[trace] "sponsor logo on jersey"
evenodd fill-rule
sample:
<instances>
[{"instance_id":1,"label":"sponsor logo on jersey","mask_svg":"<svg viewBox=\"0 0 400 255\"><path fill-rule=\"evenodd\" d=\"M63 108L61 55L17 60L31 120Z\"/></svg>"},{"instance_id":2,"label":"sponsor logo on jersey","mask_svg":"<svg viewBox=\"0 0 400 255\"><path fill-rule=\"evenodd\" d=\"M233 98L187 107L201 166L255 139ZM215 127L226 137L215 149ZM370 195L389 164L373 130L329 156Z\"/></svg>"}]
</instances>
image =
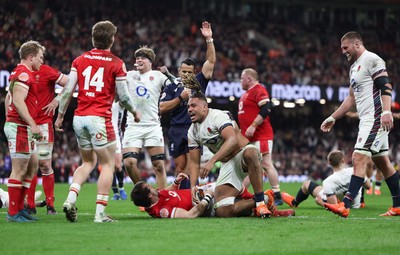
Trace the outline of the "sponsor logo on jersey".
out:
<instances>
[{"instance_id":1,"label":"sponsor logo on jersey","mask_svg":"<svg viewBox=\"0 0 400 255\"><path fill-rule=\"evenodd\" d=\"M212 131L210 127L208 127L207 130L209 133L212 133Z\"/></svg>"},{"instance_id":2,"label":"sponsor logo on jersey","mask_svg":"<svg viewBox=\"0 0 400 255\"><path fill-rule=\"evenodd\" d=\"M150 81L154 81L154 76L150 76L149 79Z\"/></svg>"},{"instance_id":3,"label":"sponsor logo on jersey","mask_svg":"<svg viewBox=\"0 0 400 255\"><path fill-rule=\"evenodd\" d=\"M358 73L360 71L361 67L359 64L357 71Z\"/></svg>"},{"instance_id":4,"label":"sponsor logo on jersey","mask_svg":"<svg viewBox=\"0 0 400 255\"><path fill-rule=\"evenodd\" d=\"M102 138L102 134L101 133L97 133L95 136L97 140L100 140Z\"/></svg>"}]
</instances>

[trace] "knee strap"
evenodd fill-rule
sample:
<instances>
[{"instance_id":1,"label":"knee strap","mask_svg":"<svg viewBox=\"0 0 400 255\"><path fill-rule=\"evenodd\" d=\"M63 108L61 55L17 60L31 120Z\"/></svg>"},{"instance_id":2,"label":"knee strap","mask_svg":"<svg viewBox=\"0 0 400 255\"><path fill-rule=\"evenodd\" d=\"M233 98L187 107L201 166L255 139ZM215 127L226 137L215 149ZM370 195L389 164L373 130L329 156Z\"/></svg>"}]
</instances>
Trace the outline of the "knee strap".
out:
<instances>
[{"instance_id":1,"label":"knee strap","mask_svg":"<svg viewBox=\"0 0 400 255\"><path fill-rule=\"evenodd\" d=\"M213 208L216 209L220 207L233 205L234 203L235 197L227 197L223 199L213 205Z\"/></svg>"},{"instance_id":2,"label":"knee strap","mask_svg":"<svg viewBox=\"0 0 400 255\"><path fill-rule=\"evenodd\" d=\"M136 152L128 152L123 154L123 159L130 158L134 158L138 160L139 158L139 154Z\"/></svg>"},{"instance_id":3,"label":"knee strap","mask_svg":"<svg viewBox=\"0 0 400 255\"><path fill-rule=\"evenodd\" d=\"M151 161L164 160L165 159L165 155L163 154L157 154L159 155L155 155L151 156Z\"/></svg>"},{"instance_id":4,"label":"knee strap","mask_svg":"<svg viewBox=\"0 0 400 255\"><path fill-rule=\"evenodd\" d=\"M308 188L308 191L311 196L312 195L315 188L319 186L318 184L312 181L311 180Z\"/></svg>"}]
</instances>

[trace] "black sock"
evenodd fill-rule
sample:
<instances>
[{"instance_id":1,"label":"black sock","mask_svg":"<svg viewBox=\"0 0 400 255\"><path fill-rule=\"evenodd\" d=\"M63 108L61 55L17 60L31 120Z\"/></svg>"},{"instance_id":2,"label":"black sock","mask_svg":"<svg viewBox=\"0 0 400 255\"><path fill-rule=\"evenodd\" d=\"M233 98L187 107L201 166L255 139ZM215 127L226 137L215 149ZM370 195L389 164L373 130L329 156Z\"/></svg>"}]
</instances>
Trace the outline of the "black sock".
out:
<instances>
[{"instance_id":1,"label":"black sock","mask_svg":"<svg viewBox=\"0 0 400 255\"><path fill-rule=\"evenodd\" d=\"M274 198L277 200L281 200L282 199L281 192L279 191L275 192L274 193Z\"/></svg>"},{"instance_id":2,"label":"black sock","mask_svg":"<svg viewBox=\"0 0 400 255\"><path fill-rule=\"evenodd\" d=\"M381 186L382 182L378 181L375 182L375 187L380 186Z\"/></svg>"},{"instance_id":3,"label":"black sock","mask_svg":"<svg viewBox=\"0 0 400 255\"><path fill-rule=\"evenodd\" d=\"M354 199L358 194L359 191L363 184L364 180L365 179L360 177L353 175L351 177L349 188L343 200L344 203L346 208L350 208L351 206L351 204Z\"/></svg>"},{"instance_id":4,"label":"black sock","mask_svg":"<svg viewBox=\"0 0 400 255\"><path fill-rule=\"evenodd\" d=\"M118 192L117 184L116 183L116 178L114 174L112 185L112 189L114 194L117 194Z\"/></svg>"},{"instance_id":5,"label":"black sock","mask_svg":"<svg viewBox=\"0 0 400 255\"><path fill-rule=\"evenodd\" d=\"M264 192L258 192L260 193L255 193L254 195L254 199L256 203L264 201Z\"/></svg>"},{"instance_id":6,"label":"black sock","mask_svg":"<svg viewBox=\"0 0 400 255\"><path fill-rule=\"evenodd\" d=\"M399 175L397 172L385 180L388 186L391 193L393 203L393 207L400 207L400 190L399 179Z\"/></svg>"},{"instance_id":7,"label":"black sock","mask_svg":"<svg viewBox=\"0 0 400 255\"><path fill-rule=\"evenodd\" d=\"M298 193L297 193L296 197L292 202L293 205L296 206L300 204L300 203L304 201L308 198L309 194L305 194L302 190L303 189L299 189Z\"/></svg>"},{"instance_id":8,"label":"black sock","mask_svg":"<svg viewBox=\"0 0 400 255\"><path fill-rule=\"evenodd\" d=\"M362 188L361 193L360 203L364 203L364 190L365 192L364 188Z\"/></svg>"},{"instance_id":9,"label":"black sock","mask_svg":"<svg viewBox=\"0 0 400 255\"><path fill-rule=\"evenodd\" d=\"M119 173L118 170L115 174L117 178L118 182L118 186L119 188L123 188L124 186L124 171L120 171Z\"/></svg>"}]
</instances>

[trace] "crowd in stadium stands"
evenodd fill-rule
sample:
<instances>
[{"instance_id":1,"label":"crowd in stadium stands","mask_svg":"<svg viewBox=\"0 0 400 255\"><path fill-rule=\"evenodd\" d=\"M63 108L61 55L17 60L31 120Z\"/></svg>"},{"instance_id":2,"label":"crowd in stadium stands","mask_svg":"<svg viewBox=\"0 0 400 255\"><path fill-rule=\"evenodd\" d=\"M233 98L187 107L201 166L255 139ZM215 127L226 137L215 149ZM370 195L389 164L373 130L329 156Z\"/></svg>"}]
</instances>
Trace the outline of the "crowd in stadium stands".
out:
<instances>
[{"instance_id":1,"label":"crowd in stadium stands","mask_svg":"<svg viewBox=\"0 0 400 255\"><path fill-rule=\"evenodd\" d=\"M303 20L304 13L293 8L276 6L269 11L267 4L258 9L235 11L224 5L217 10L212 1L186 1L187 7L180 6L178 1L159 1L155 4L136 3L132 1L113 1L111 6L106 0L94 5L94 1L5 1L1 6L5 11L0 11L0 70L11 70L19 62L18 51L19 46L28 39L39 40L46 48L46 62L65 73L69 70L73 59L91 48L90 29L96 21L108 19L114 22L118 28L117 38L112 51L124 60L130 70L134 64L133 51L141 45L148 45L156 51L157 59L153 66L167 65L173 74L181 60L188 56L198 59L205 59L204 42L198 31L202 20L209 20L215 33L214 41L217 54L217 61L214 71L213 80L239 81L241 70L247 67L255 68L260 75L260 81L264 83L328 85L344 86L348 84L348 64L345 58L341 55L339 41L341 35L349 30L356 30L362 34L368 49L379 54L387 63L389 74L394 84L400 83L400 58L398 49L400 42L395 23L389 21L379 29L375 29L379 24L370 24L366 22L355 23L350 20L343 20L339 23ZM323 178L327 175L326 154L334 148L338 148L346 152L350 161L357 123L351 119L338 122L334 132L322 134L319 129L319 125L326 116L321 112L317 118L290 112L277 107L271 117L276 134L274 142L274 164L281 175L309 175L316 179ZM67 127L66 133L56 135L54 149L53 166L57 181L66 181L74 169L79 165L80 157L70 122L66 123ZM0 166L0 179L11 169L4 135L1 131ZM397 163L400 159L400 148L395 141L400 141L399 132L392 132L390 138L392 160ZM351 133L345 127L350 124L355 127ZM167 171L173 175L173 162ZM218 10L218 16L211 13ZM182 15L182 7L187 9ZM400 126L397 120L394 126ZM150 170L143 173L150 175ZM1 103L5 100L2 94Z\"/></svg>"}]
</instances>

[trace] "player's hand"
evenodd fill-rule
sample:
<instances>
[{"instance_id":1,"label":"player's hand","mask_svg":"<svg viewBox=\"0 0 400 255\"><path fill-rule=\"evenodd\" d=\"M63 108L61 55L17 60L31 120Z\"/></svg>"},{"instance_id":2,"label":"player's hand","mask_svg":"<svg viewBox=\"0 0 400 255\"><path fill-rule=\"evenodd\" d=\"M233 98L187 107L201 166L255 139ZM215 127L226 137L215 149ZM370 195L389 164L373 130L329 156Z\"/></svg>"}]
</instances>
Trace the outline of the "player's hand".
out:
<instances>
[{"instance_id":1,"label":"player's hand","mask_svg":"<svg viewBox=\"0 0 400 255\"><path fill-rule=\"evenodd\" d=\"M394 126L393 121L393 117L391 112L389 111L387 111L382 114L381 119L382 127L384 131L390 131Z\"/></svg>"},{"instance_id":2,"label":"player's hand","mask_svg":"<svg viewBox=\"0 0 400 255\"><path fill-rule=\"evenodd\" d=\"M188 100L191 95L191 89L187 88L183 88L185 89L182 91L180 96L185 100Z\"/></svg>"},{"instance_id":3,"label":"player's hand","mask_svg":"<svg viewBox=\"0 0 400 255\"><path fill-rule=\"evenodd\" d=\"M208 161L208 162L200 167L199 175L202 179L206 178L214 166L214 163L210 161Z\"/></svg>"},{"instance_id":4,"label":"player's hand","mask_svg":"<svg viewBox=\"0 0 400 255\"><path fill-rule=\"evenodd\" d=\"M245 133L245 136L250 138L253 137L254 133L256 129L253 125L250 125L247 129Z\"/></svg>"},{"instance_id":5,"label":"player's hand","mask_svg":"<svg viewBox=\"0 0 400 255\"><path fill-rule=\"evenodd\" d=\"M183 173L180 173L176 176L175 181L175 182L180 183L181 183L182 180L187 179L189 178L187 174Z\"/></svg>"},{"instance_id":6,"label":"player's hand","mask_svg":"<svg viewBox=\"0 0 400 255\"><path fill-rule=\"evenodd\" d=\"M54 124L55 131L60 132L64 132L64 130L60 127L62 126L63 118L59 117L58 116Z\"/></svg>"},{"instance_id":7,"label":"player's hand","mask_svg":"<svg viewBox=\"0 0 400 255\"><path fill-rule=\"evenodd\" d=\"M336 120L331 116L326 119L325 119L321 125L320 129L324 132L329 132L334 125Z\"/></svg>"},{"instance_id":8,"label":"player's hand","mask_svg":"<svg viewBox=\"0 0 400 255\"><path fill-rule=\"evenodd\" d=\"M158 67L159 71L163 73L164 74L169 74L169 71L167 67L165 66L160 66L162 67Z\"/></svg>"},{"instance_id":9,"label":"player's hand","mask_svg":"<svg viewBox=\"0 0 400 255\"><path fill-rule=\"evenodd\" d=\"M59 102L55 99L53 99L49 104L41 109L45 111L45 115L54 115L55 113L55 111L58 106Z\"/></svg>"},{"instance_id":10,"label":"player's hand","mask_svg":"<svg viewBox=\"0 0 400 255\"><path fill-rule=\"evenodd\" d=\"M197 198L196 193L200 191L199 190L197 186L194 186L191 190L192 202L196 204L199 204L200 202Z\"/></svg>"},{"instance_id":11,"label":"player's hand","mask_svg":"<svg viewBox=\"0 0 400 255\"><path fill-rule=\"evenodd\" d=\"M203 22L202 23L202 28L200 28L201 32L204 38L205 36L206 40L208 38L212 38L212 33L211 24L209 22L205 21Z\"/></svg>"},{"instance_id":12,"label":"player's hand","mask_svg":"<svg viewBox=\"0 0 400 255\"><path fill-rule=\"evenodd\" d=\"M34 125L32 126L30 126L31 134L32 132L32 138L39 142L42 141L43 137L42 133L39 127L40 126Z\"/></svg>"},{"instance_id":13,"label":"player's hand","mask_svg":"<svg viewBox=\"0 0 400 255\"><path fill-rule=\"evenodd\" d=\"M133 113L134 119L134 120L136 123L140 122L142 116L140 111L136 111Z\"/></svg>"}]
</instances>

